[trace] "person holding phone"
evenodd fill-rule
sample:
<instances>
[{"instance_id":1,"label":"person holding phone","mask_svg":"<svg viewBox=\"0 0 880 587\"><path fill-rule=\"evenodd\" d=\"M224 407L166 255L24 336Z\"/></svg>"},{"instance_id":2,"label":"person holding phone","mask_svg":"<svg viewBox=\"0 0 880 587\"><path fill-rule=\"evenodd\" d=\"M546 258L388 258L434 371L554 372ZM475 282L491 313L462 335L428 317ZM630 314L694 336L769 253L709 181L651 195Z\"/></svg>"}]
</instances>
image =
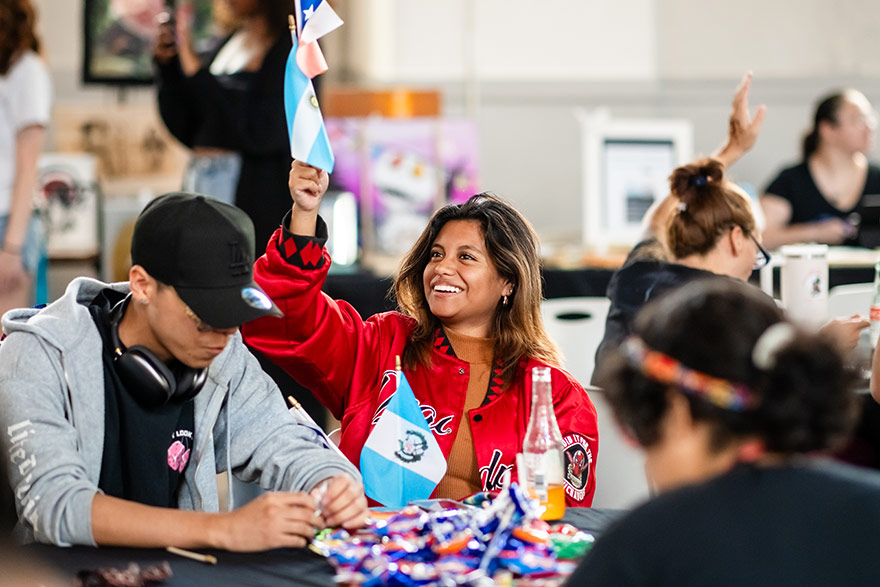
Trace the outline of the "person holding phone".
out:
<instances>
[{"instance_id":1,"label":"person holding phone","mask_svg":"<svg viewBox=\"0 0 880 587\"><path fill-rule=\"evenodd\" d=\"M283 103L283 82L285 65L291 47L288 20L292 7L290 0L222 0L216 8L225 10L231 31L214 50L199 55L195 50L192 32L193 8L191 2L172 3L162 19L154 50L159 112L168 129L192 154L183 182L186 191L204 194L238 206L248 214L254 223L257 242L267 242L289 204L286 177L291 161Z\"/></svg>"}]
</instances>

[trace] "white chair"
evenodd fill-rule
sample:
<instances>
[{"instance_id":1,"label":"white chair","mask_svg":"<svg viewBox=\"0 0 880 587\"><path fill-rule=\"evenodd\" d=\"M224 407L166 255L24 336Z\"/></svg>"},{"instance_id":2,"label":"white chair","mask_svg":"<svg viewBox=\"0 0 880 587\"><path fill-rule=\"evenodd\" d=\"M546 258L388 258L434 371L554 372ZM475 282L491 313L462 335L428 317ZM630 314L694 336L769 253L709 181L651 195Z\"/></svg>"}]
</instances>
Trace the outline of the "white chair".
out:
<instances>
[{"instance_id":1,"label":"white chair","mask_svg":"<svg viewBox=\"0 0 880 587\"><path fill-rule=\"evenodd\" d=\"M596 473L596 487L592 507L616 509L629 509L650 497L651 493L645 472L645 459L643 453L622 432L614 419L612 411L601 389L588 386L587 391L597 411L599 436L599 452Z\"/></svg>"},{"instance_id":2,"label":"white chair","mask_svg":"<svg viewBox=\"0 0 880 587\"><path fill-rule=\"evenodd\" d=\"M873 283L862 283L841 285L831 288L828 294L828 318L848 317L854 314L859 314L868 319L874 290Z\"/></svg>"},{"instance_id":3,"label":"white chair","mask_svg":"<svg viewBox=\"0 0 880 587\"><path fill-rule=\"evenodd\" d=\"M631 507L649 497L650 493L644 470L644 456L621 433L601 390L597 388L587 387L587 391L597 411L599 436L599 453L597 463L597 480L593 503L593 507L623 509ZM581 297L543 300L542 315L547 332L563 353L563 367L584 385L588 384L594 367L595 352L604 334L605 321L611 302L606 298Z\"/></svg>"},{"instance_id":4,"label":"white chair","mask_svg":"<svg viewBox=\"0 0 880 587\"><path fill-rule=\"evenodd\" d=\"M611 302L605 297L573 297L549 299L542 302L541 310L546 331L552 340L558 345L564 356L563 362L564 368L583 384L589 383L594 367L595 352L604 335L605 321Z\"/></svg>"}]
</instances>

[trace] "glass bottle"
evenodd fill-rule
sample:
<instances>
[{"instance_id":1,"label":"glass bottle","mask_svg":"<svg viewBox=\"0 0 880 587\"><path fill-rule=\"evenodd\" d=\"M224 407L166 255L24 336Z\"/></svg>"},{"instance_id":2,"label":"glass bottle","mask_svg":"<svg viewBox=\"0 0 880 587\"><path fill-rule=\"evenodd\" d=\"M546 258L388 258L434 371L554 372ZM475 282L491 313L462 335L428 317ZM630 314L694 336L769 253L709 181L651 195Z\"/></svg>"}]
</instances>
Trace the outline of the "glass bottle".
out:
<instances>
[{"instance_id":1,"label":"glass bottle","mask_svg":"<svg viewBox=\"0 0 880 587\"><path fill-rule=\"evenodd\" d=\"M530 496L538 500L545 509L540 518L547 520L554 520L562 517L565 510L565 499L563 471L563 440L556 419L552 399L551 371L549 367L535 367L532 371L532 401L530 418L522 449L526 471L526 479Z\"/></svg>"},{"instance_id":2,"label":"glass bottle","mask_svg":"<svg viewBox=\"0 0 880 587\"><path fill-rule=\"evenodd\" d=\"M872 348L876 348L880 334L880 261L875 266L874 291L870 308L870 339Z\"/></svg>"}]
</instances>

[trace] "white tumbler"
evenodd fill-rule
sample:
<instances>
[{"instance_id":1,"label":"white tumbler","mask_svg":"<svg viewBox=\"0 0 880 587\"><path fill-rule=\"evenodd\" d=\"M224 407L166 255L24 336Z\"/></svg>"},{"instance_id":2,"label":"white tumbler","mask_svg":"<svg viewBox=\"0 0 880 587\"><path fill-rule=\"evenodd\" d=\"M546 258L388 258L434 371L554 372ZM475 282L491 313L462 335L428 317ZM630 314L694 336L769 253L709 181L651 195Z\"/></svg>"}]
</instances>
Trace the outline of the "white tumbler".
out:
<instances>
[{"instance_id":1,"label":"white tumbler","mask_svg":"<svg viewBox=\"0 0 880 587\"><path fill-rule=\"evenodd\" d=\"M828 246L817 244L785 245L779 249L784 259L781 271L781 301L790 319L805 326L817 328L827 321L828 307Z\"/></svg>"}]
</instances>

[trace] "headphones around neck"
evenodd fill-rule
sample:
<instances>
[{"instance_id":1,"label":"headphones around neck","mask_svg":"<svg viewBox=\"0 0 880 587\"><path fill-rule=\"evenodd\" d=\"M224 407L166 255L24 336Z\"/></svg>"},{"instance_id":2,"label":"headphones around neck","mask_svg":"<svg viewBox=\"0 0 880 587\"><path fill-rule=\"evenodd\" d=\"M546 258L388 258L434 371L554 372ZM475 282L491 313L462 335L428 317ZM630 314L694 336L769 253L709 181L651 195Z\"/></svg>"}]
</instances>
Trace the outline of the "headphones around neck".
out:
<instances>
[{"instance_id":1,"label":"headphones around neck","mask_svg":"<svg viewBox=\"0 0 880 587\"><path fill-rule=\"evenodd\" d=\"M131 293L110 309L110 333L113 346L113 359L115 371L128 392L142 405L149 408L159 407L170 401L185 402L194 398L204 385L207 379L207 369L194 369L175 360L174 367L169 367L150 350L142 345L135 345L129 348L125 347L120 340L118 331L119 325L131 298Z\"/></svg>"}]
</instances>

